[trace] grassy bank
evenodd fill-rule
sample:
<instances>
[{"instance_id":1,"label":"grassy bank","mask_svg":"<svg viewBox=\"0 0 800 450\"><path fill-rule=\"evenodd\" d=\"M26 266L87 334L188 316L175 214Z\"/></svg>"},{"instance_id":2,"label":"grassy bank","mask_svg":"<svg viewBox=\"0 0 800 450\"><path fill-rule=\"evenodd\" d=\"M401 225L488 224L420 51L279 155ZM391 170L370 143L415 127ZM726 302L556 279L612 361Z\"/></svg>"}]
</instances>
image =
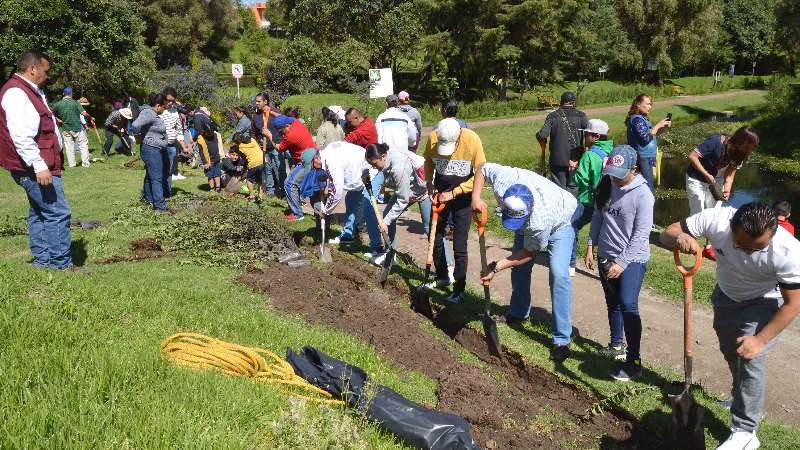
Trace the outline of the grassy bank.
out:
<instances>
[{"instance_id":1,"label":"grassy bank","mask_svg":"<svg viewBox=\"0 0 800 450\"><path fill-rule=\"evenodd\" d=\"M159 355L159 344L165 337L180 331L195 331L246 345L263 347L284 355L287 347L297 349L308 344L365 369L375 381L387 385L417 402L435 405L435 380L398 369L377 355L370 345L324 327L308 325L303 319L280 315L265 306L265 299L232 282L241 266L225 264L199 267L190 257L176 256L147 261L99 265L98 259L129 254L128 241L153 232L154 227L166 219L135 205L144 171L122 169L123 156L112 156L110 162L66 171L63 178L74 218L102 220L104 226L92 231L73 231L73 255L83 267L80 273L64 273L31 269L26 235L7 235L24 228L27 203L23 191L6 175L0 177L0 217L11 226L0 240L0 339L3 348L0 367L0 447L7 448L322 448L383 449L404 448L391 436L346 410L297 401L275 386L205 371L193 371L167 364ZM201 174L189 171L196 175L177 187L194 193L204 180ZM184 230L188 234L203 235L204 229Z\"/></svg>"}]
</instances>

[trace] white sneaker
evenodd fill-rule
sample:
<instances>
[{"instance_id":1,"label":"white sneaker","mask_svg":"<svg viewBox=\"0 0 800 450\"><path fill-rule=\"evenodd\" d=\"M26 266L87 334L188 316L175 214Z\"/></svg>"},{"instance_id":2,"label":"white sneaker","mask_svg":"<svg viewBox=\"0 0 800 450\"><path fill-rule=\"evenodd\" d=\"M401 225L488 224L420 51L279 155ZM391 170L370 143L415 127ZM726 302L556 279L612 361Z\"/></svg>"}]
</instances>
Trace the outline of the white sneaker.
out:
<instances>
[{"instance_id":1,"label":"white sneaker","mask_svg":"<svg viewBox=\"0 0 800 450\"><path fill-rule=\"evenodd\" d=\"M369 252L365 252L364 254L363 252L363 257L367 258L370 262L374 259L378 257L381 254L377 253Z\"/></svg>"},{"instance_id":2,"label":"white sneaker","mask_svg":"<svg viewBox=\"0 0 800 450\"><path fill-rule=\"evenodd\" d=\"M726 441L725 441L715 450L754 450L760 448L760 442L755 432L749 432L734 428Z\"/></svg>"},{"instance_id":3,"label":"white sneaker","mask_svg":"<svg viewBox=\"0 0 800 450\"><path fill-rule=\"evenodd\" d=\"M428 289L445 288L449 286L451 284L450 280L444 279L439 279L426 283L425 286Z\"/></svg>"},{"instance_id":4,"label":"white sneaker","mask_svg":"<svg viewBox=\"0 0 800 450\"><path fill-rule=\"evenodd\" d=\"M370 263L378 266L382 266L386 258L386 253L379 253L375 255L370 259Z\"/></svg>"},{"instance_id":5,"label":"white sneaker","mask_svg":"<svg viewBox=\"0 0 800 450\"><path fill-rule=\"evenodd\" d=\"M180 173L176 175L172 175L172 177L171 177L173 181L180 180L185 180L186 178L186 177L182 175Z\"/></svg>"},{"instance_id":6,"label":"white sneaker","mask_svg":"<svg viewBox=\"0 0 800 450\"><path fill-rule=\"evenodd\" d=\"M576 275L576 268L574 267L570 267L569 269L569 273L570 277L575 277Z\"/></svg>"},{"instance_id":7,"label":"white sneaker","mask_svg":"<svg viewBox=\"0 0 800 450\"><path fill-rule=\"evenodd\" d=\"M341 244L349 244L354 242L354 238L343 238L339 236L331 239L327 242L330 244L336 245Z\"/></svg>"},{"instance_id":8,"label":"white sneaker","mask_svg":"<svg viewBox=\"0 0 800 450\"><path fill-rule=\"evenodd\" d=\"M462 301L464 296L463 292L455 293L456 292L452 293L447 297L447 301L450 303L456 304L461 302Z\"/></svg>"}]
</instances>

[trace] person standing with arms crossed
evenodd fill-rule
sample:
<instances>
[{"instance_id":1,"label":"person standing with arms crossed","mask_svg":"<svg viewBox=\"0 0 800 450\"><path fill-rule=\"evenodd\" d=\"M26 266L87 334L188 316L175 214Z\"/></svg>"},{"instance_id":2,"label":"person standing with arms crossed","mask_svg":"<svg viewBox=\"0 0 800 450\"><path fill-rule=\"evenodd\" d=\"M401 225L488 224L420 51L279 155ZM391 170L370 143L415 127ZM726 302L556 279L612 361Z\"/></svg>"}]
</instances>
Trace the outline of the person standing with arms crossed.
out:
<instances>
[{"instance_id":1,"label":"person standing with arms crossed","mask_svg":"<svg viewBox=\"0 0 800 450\"><path fill-rule=\"evenodd\" d=\"M29 243L34 267L67 270L72 268L70 221L71 213L62 187L61 172L63 166L61 137L53 114L40 87L48 79L49 57L32 49L21 56L17 65L17 72L0 88L0 165L10 172L15 182L25 190L29 201L28 224Z\"/></svg>"},{"instance_id":2,"label":"person standing with arms crossed","mask_svg":"<svg viewBox=\"0 0 800 450\"><path fill-rule=\"evenodd\" d=\"M713 326L718 338L720 350L728 364L732 376L731 433L726 441L719 446L718 450L753 450L761 445L756 433L763 416L766 385L766 356L775 344L779 335L800 313L800 243L778 224L776 212L771 205L755 202L744 205L738 209L727 207L708 209L668 226L659 238L666 248L677 247L682 253L695 254L701 251L697 238L706 237L717 251L716 285L711 297L713 308Z\"/></svg>"}]
</instances>

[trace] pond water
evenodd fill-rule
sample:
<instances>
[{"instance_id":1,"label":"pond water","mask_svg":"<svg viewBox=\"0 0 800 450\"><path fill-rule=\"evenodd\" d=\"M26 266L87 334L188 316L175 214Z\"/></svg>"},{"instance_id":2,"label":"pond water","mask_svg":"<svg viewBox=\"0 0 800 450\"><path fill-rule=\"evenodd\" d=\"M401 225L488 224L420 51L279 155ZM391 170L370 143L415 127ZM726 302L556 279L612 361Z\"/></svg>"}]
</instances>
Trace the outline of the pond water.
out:
<instances>
[{"instance_id":1,"label":"pond water","mask_svg":"<svg viewBox=\"0 0 800 450\"><path fill-rule=\"evenodd\" d=\"M781 200L788 200L796 211L789 220L797 227L800 222L800 180L784 174L776 173L758 164L750 162L744 165L737 173L733 187L733 195L728 204L737 207L749 202L758 200L770 203ZM685 192L685 179L688 162L686 158L675 156L669 157L665 156L662 161L661 178L660 188L677 189ZM659 225L667 225L686 217L689 212L688 201L684 195L679 198L657 199L654 212L654 222Z\"/></svg>"}]
</instances>

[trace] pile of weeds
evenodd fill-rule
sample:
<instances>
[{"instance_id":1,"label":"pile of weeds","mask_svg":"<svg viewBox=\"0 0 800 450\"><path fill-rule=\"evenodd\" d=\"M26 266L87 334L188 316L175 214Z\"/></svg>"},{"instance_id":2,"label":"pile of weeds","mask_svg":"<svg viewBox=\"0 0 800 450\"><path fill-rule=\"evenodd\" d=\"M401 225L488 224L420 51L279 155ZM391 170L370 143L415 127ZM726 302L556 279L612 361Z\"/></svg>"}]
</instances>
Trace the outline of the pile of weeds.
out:
<instances>
[{"instance_id":1,"label":"pile of weeds","mask_svg":"<svg viewBox=\"0 0 800 450\"><path fill-rule=\"evenodd\" d=\"M198 259L200 264L213 265L243 266L257 261L276 260L288 253L298 249L291 232L282 221L265 213L262 209L249 205L245 205L219 197L202 197L184 196L170 202L171 207L178 212L167 221L156 226L153 232L154 236L167 245L171 251L179 251L188 256Z\"/></svg>"}]
</instances>

